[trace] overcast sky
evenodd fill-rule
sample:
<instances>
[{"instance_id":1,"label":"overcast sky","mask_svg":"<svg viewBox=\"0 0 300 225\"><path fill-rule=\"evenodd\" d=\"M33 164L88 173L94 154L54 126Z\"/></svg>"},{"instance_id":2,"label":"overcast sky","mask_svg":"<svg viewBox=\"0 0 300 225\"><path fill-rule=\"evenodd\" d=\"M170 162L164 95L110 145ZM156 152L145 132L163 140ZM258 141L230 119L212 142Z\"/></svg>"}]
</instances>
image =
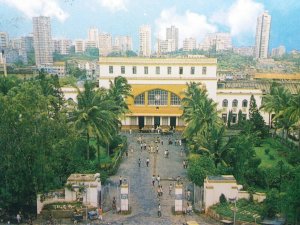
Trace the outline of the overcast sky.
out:
<instances>
[{"instance_id":1,"label":"overcast sky","mask_svg":"<svg viewBox=\"0 0 300 225\"><path fill-rule=\"evenodd\" d=\"M165 28L174 25L179 28L180 47L182 44L182 39L189 37L195 37L199 43L207 33L218 32L230 32L235 46L245 46L254 45L254 41L256 22L257 16L266 10L272 15L270 48L285 45L288 50L296 49L300 49L300 0L0 0L0 31L8 32L11 38L27 35L32 32L32 17L42 15L50 16L52 24L52 34L53 38L87 39L87 32L89 27L98 27L101 32L110 32L113 36L120 35L131 35L133 39L134 50L138 49L138 29L141 24L150 24L152 28L152 43L157 37L165 38Z\"/></svg>"}]
</instances>

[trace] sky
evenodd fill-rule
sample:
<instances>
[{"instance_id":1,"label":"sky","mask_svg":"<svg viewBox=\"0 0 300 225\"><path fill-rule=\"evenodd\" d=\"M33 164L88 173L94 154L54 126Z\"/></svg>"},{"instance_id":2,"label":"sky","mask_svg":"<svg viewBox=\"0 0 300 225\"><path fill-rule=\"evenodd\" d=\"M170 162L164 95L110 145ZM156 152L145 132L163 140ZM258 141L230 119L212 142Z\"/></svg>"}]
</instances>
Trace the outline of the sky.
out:
<instances>
[{"instance_id":1,"label":"sky","mask_svg":"<svg viewBox=\"0 0 300 225\"><path fill-rule=\"evenodd\" d=\"M272 17L270 39L270 49L281 45L285 45L288 51L295 49L300 50L300 0L0 0L0 31L8 32L11 39L32 33L32 17L42 15L51 17L52 31L53 38L86 39L89 27L97 27L102 32L106 32L110 33L114 36L121 35L127 35L132 36L134 50L137 50L139 45L138 36L139 25L147 24L151 25L152 31L152 42L153 46L157 37L165 39L166 27L173 25L179 28L179 47L182 46L182 41L184 38L195 37L199 44L207 33L222 32L229 32L232 36L234 46L253 46L255 42L255 33L257 16L267 10Z\"/></svg>"}]
</instances>

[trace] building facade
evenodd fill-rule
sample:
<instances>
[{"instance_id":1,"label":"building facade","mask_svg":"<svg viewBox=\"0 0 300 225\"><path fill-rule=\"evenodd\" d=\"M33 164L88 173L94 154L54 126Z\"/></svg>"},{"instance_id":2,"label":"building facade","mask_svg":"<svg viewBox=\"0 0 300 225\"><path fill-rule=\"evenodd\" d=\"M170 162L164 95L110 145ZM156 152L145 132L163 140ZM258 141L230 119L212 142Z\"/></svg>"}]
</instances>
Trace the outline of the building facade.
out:
<instances>
[{"instance_id":1,"label":"building facade","mask_svg":"<svg viewBox=\"0 0 300 225\"><path fill-rule=\"evenodd\" d=\"M277 58L277 57L281 57L286 54L286 50L285 46L282 45L276 48L273 48L271 54L271 56Z\"/></svg>"},{"instance_id":2,"label":"building facade","mask_svg":"<svg viewBox=\"0 0 300 225\"><path fill-rule=\"evenodd\" d=\"M142 56L146 57L150 57L151 53L152 44L151 41L151 29L150 25L142 25L139 29L139 55Z\"/></svg>"},{"instance_id":3,"label":"building facade","mask_svg":"<svg viewBox=\"0 0 300 225\"><path fill-rule=\"evenodd\" d=\"M189 37L191 38L187 38L183 40L183 51L191 51L195 49L196 49L197 43L195 38Z\"/></svg>"},{"instance_id":4,"label":"building facade","mask_svg":"<svg viewBox=\"0 0 300 225\"><path fill-rule=\"evenodd\" d=\"M100 33L99 36L99 55L103 56L107 56L108 54L112 52L112 38L111 34L107 33Z\"/></svg>"},{"instance_id":5,"label":"building facade","mask_svg":"<svg viewBox=\"0 0 300 225\"><path fill-rule=\"evenodd\" d=\"M5 32L0 32L0 51L5 49L9 47L9 37L7 33Z\"/></svg>"},{"instance_id":6,"label":"building facade","mask_svg":"<svg viewBox=\"0 0 300 225\"><path fill-rule=\"evenodd\" d=\"M178 50L178 46L179 36L178 28L174 27L176 26L172 26L168 28L166 28L166 40L172 41L174 42L174 46L172 46L173 48L172 47L171 51L175 51Z\"/></svg>"},{"instance_id":7,"label":"building facade","mask_svg":"<svg viewBox=\"0 0 300 225\"><path fill-rule=\"evenodd\" d=\"M49 64L53 63L53 58L52 54L53 52L53 48L51 32L51 24L50 17L41 16L39 17L33 17L33 29L34 47L36 64L37 66L45 64Z\"/></svg>"},{"instance_id":8,"label":"building facade","mask_svg":"<svg viewBox=\"0 0 300 225\"><path fill-rule=\"evenodd\" d=\"M259 58L263 59L268 58L269 41L270 37L271 17L268 13L269 12L265 12L257 18L256 36L255 47L255 58Z\"/></svg>"}]
</instances>

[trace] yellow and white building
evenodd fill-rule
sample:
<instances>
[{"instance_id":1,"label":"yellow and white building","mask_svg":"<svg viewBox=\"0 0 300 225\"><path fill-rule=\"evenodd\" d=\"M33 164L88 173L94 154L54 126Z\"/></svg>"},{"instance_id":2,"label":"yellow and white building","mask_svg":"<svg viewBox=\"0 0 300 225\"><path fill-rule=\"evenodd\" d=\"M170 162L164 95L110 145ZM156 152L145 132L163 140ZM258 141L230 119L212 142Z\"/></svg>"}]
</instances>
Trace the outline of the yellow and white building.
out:
<instances>
[{"instance_id":1,"label":"yellow and white building","mask_svg":"<svg viewBox=\"0 0 300 225\"><path fill-rule=\"evenodd\" d=\"M216 101L217 85L216 68L217 70L217 60L210 58L137 58L122 58L116 57L112 58L106 57L99 60L100 73L99 86L109 88L109 81L118 76L125 76L132 88L132 92L133 98L128 99L130 113L123 118L122 123L124 129L136 129L144 127L146 129L156 128L158 126L164 129L175 127L180 130L184 127L184 123L181 117L182 113L180 106L188 82L201 82L202 86L207 89L209 97Z\"/></svg>"}]
</instances>

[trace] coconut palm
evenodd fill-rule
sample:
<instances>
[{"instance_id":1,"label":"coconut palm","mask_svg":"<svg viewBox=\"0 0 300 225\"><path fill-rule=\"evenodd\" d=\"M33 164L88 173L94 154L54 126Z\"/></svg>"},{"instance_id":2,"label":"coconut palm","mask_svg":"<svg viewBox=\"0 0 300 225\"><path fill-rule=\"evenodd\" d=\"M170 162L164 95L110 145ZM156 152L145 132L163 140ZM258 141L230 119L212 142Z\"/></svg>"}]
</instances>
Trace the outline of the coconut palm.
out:
<instances>
[{"instance_id":1,"label":"coconut palm","mask_svg":"<svg viewBox=\"0 0 300 225\"><path fill-rule=\"evenodd\" d=\"M217 108L216 110L217 104L213 100L208 98L206 90L200 88L200 84L192 82L188 84L187 92L186 90L185 95L182 101L183 117L187 124L186 128L184 132L184 136L188 139L193 139L190 137L196 136L199 134L206 136L207 132L216 124L220 124L220 119L217 115Z\"/></svg>"},{"instance_id":2,"label":"coconut palm","mask_svg":"<svg viewBox=\"0 0 300 225\"><path fill-rule=\"evenodd\" d=\"M119 122L116 112L115 114L117 108L112 100L108 98L106 92L102 89L98 90L94 90L95 84L88 81L84 82L84 92L77 88L78 94L78 102L77 109L75 112L75 127L81 130L86 138L86 149L87 159L91 158L90 157L89 146L91 136L95 136L97 140L98 150L98 158L99 156L99 141L102 137L107 143L109 139L111 139L113 133L115 133L118 127Z\"/></svg>"}]
</instances>

